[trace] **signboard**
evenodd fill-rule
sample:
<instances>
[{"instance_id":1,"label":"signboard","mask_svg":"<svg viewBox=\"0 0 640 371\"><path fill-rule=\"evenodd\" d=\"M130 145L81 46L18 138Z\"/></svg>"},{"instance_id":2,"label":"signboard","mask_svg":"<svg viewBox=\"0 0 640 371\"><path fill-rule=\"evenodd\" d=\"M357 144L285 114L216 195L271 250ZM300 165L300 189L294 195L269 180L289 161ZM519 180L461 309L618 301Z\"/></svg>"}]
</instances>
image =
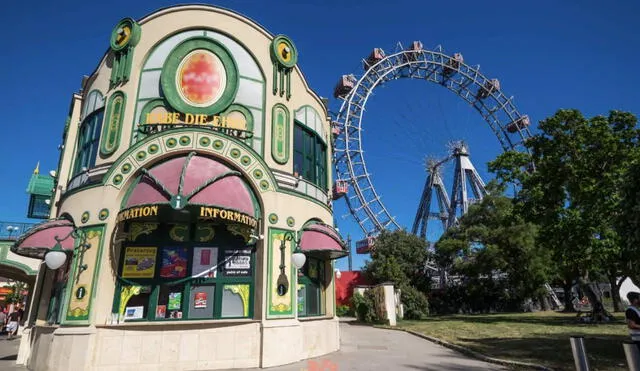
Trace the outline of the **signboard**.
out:
<instances>
[{"instance_id":1,"label":"signboard","mask_svg":"<svg viewBox=\"0 0 640 371\"><path fill-rule=\"evenodd\" d=\"M225 250L225 265L224 272L226 276L251 276L251 249L246 249L244 250Z\"/></svg>"},{"instance_id":2,"label":"signboard","mask_svg":"<svg viewBox=\"0 0 640 371\"><path fill-rule=\"evenodd\" d=\"M127 247L125 253L123 264L122 275L123 278L153 278L155 273L156 259L156 255L157 247Z\"/></svg>"},{"instance_id":3,"label":"signboard","mask_svg":"<svg viewBox=\"0 0 640 371\"><path fill-rule=\"evenodd\" d=\"M239 111L234 111L227 115L212 115L176 112L150 112L143 116L144 121L138 125L139 131L147 134L171 128L184 127L197 127L214 129L223 133L244 139L251 138L253 135L249 127L247 118Z\"/></svg>"}]
</instances>

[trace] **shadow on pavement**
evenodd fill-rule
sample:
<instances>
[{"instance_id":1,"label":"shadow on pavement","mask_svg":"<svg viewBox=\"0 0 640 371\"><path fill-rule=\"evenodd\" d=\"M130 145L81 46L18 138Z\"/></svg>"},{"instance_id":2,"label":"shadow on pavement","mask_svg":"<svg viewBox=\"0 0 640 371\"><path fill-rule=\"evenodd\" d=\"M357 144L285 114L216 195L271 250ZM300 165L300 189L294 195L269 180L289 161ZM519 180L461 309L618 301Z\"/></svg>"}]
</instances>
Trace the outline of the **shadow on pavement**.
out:
<instances>
[{"instance_id":1,"label":"shadow on pavement","mask_svg":"<svg viewBox=\"0 0 640 371\"><path fill-rule=\"evenodd\" d=\"M11 355L3 357L0 358L0 361L13 361L17 360L17 354L13 354L15 355Z\"/></svg>"}]
</instances>

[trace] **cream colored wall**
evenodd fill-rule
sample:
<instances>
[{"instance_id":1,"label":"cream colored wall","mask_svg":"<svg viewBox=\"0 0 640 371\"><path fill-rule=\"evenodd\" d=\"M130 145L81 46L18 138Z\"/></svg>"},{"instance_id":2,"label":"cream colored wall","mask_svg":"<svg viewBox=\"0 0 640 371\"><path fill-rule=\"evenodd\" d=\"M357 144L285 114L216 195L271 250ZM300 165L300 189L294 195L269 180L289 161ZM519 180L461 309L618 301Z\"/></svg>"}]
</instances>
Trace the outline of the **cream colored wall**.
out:
<instances>
[{"instance_id":1,"label":"cream colored wall","mask_svg":"<svg viewBox=\"0 0 640 371\"><path fill-rule=\"evenodd\" d=\"M60 167L57 171L58 182L58 186L51 203L50 217L54 217L58 216L58 206L57 204L70 179L72 170L73 162L75 158L76 146L78 131L80 122L80 118L82 103L82 96L75 94L72 97L70 117L70 122L66 137L65 143L62 152L62 162L60 163ZM62 187L62 192L59 188Z\"/></svg>"},{"instance_id":2,"label":"cream colored wall","mask_svg":"<svg viewBox=\"0 0 640 371\"><path fill-rule=\"evenodd\" d=\"M300 70L297 66L291 71L291 88L293 93L289 101L279 95L273 95L272 61L270 55L270 44L273 38L269 33L258 25L235 13L220 9L198 5L176 7L163 10L139 21L141 28L141 39L135 48L130 79L126 84L109 90L110 67L107 62L108 54L103 58L95 72L90 78L84 91L84 97L95 89L101 91L107 107L110 95L117 91L123 91L127 97L120 146L113 155L105 159L97 157L96 166L112 162L127 150L134 125L135 108L141 70L149 54L158 43L171 35L192 29L212 29L226 34L234 38L254 56L265 78L266 86L265 128L264 135L265 160L271 168L293 173L293 112L306 104L312 107L322 116L326 134L330 132L326 109L319 98L308 86ZM271 157L271 109L277 102L285 105L290 111L291 123L289 132L290 138L290 161L284 165L277 164ZM330 164L331 154L327 150L327 163ZM325 140L330 148L330 138L326 137ZM327 169L330 177L331 169Z\"/></svg>"}]
</instances>

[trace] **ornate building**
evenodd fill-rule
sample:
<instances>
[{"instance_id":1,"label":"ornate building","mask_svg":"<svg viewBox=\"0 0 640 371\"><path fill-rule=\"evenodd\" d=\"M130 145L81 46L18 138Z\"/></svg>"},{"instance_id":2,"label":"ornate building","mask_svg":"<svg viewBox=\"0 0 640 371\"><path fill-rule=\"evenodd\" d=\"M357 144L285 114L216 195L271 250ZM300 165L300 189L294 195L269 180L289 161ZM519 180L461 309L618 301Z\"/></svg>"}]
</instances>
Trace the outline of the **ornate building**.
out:
<instances>
[{"instance_id":1,"label":"ornate building","mask_svg":"<svg viewBox=\"0 0 640 371\"><path fill-rule=\"evenodd\" d=\"M288 36L274 36L258 24L232 11L201 5L164 8L137 21L125 17L112 31L109 48L93 73L82 80L82 89L72 97L52 194L43 196L50 207L49 219L23 234L10 249L16 254L43 259L39 272L18 361L35 370L170 369L203 369L269 367L293 362L339 350L339 331L335 311L333 259L348 255L343 242L332 225L330 124L324 103L308 86L297 64L298 52Z\"/></svg>"}]
</instances>

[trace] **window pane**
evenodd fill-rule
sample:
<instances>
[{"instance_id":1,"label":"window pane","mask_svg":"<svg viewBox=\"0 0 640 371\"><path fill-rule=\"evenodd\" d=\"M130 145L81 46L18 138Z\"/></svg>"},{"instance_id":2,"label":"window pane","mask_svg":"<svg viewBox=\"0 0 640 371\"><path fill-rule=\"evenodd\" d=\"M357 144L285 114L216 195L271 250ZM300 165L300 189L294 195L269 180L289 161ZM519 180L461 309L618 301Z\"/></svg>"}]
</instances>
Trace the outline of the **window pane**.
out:
<instances>
[{"instance_id":1,"label":"window pane","mask_svg":"<svg viewBox=\"0 0 640 371\"><path fill-rule=\"evenodd\" d=\"M232 250L230 249L224 251L224 276L236 276L247 277L252 275L251 264L252 264L251 257L251 249Z\"/></svg>"},{"instance_id":2,"label":"window pane","mask_svg":"<svg viewBox=\"0 0 640 371\"><path fill-rule=\"evenodd\" d=\"M298 315L301 316L306 316L307 314L306 299L306 285L304 284L298 284Z\"/></svg>"},{"instance_id":3,"label":"window pane","mask_svg":"<svg viewBox=\"0 0 640 371\"><path fill-rule=\"evenodd\" d=\"M189 319L213 318L215 291L215 285L203 285L201 286L192 286L191 288L189 302Z\"/></svg>"},{"instance_id":4,"label":"window pane","mask_svg":"<svg viewBox=\"0 0 640 371\"><path fill-rule=\"evenodd\" d=\"M139 294L131 296L125 304L124 313L124 320L146 319L148 315L149 301L152 291L150 286L145 286L140 289ZM125 290L129 287L123 287L123 290Z\"/></svg>"},{"instance_id":5,"label":"window pane","mask_svg":"<svg viewBox=\"0 0 640 371\"><path fill-rule=\"evenodd\" d=\"M319 286L314 283L308 283L306 286L306 297L307 315L320 315L320 306L319 293L320 291Z\"/></svg>"},{"instance_id":6,"label":"window pane","mask_svg":"<svg viewBox=\"0 0 640 371\"><path fill-rule=\"evenodd\" d=\"M221 315L223 318L234 317L249 317L249 305L250 285L246 284L240 284L238 285L225 285L222 297L222 311Z\"/></svg>"},{"instance_id":7,"label":"window pane","mask_svg":"<svg viewBox=\"0 0 640 371\"><path fill-rule=\"evenodd\" d=\"M161 285L160 287L155 317L156 319L173 318L182 318L183 300L184 285Z\"/></svg>"}]
</instances>

